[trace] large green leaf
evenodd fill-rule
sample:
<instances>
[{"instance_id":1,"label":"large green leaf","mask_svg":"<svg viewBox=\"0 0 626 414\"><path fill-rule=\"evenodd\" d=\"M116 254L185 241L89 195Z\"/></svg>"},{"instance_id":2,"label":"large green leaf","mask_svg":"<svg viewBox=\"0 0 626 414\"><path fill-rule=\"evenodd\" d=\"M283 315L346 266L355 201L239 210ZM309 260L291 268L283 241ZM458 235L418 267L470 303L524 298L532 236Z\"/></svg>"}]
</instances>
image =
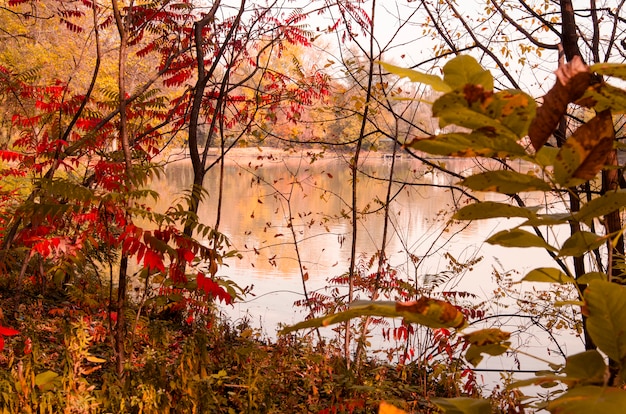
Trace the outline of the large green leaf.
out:
<instances>
[{"instance_id":1,"label":"large green leaf","mask_svg":"<svg viewBox=\"0 0 626 414\"><path fill-rule=\"evenodd\" d=\"M571 385L575 383L598 384L603 384L606 373L608 368L601 354L596 350L590 350L567 357L566 364L564 371L565 376L562 381Z\"/></svg>"},{"instance_id":2,"label":"large green leaf","mask_svg":"<svg viewBox=\"0 0 626 414\"><path fill-rule=\"evenodd\" d=\"M588 332L596 346L610 358L623 365L626 357L626 287L606 281L595 280L590 282L584 292L584 298L586 303L587 323Z\"/></svg>"},{"instance_id":3,"label":"large green leaf","mask_svg":"<svg viewBox=\"0 0 626 414\"><path fill-rule=\"evenodd\" d=\"M466 55L462 55L456 57L445 64L443 68L445 83L453 89L459 89L468 84L479 85L484 89L488 91L493 90L493 77L489 71L484 69L473 57Z\"/></svg>"},{"instance_id":4,"label":"large green leaf","mask_svg":"<svg viewBox=\"0 0 626 414\"><path fill-rule=\"evenodd\" d=\"M626 191L620 189L619 191L607 193L600 197L594 199L582 206L579 211L575 214L574 218L578 221L586 223L590 222L593 218L600 217L626 206Z\"/></svg>"},{"instance_id":5,"label":"large green leaf","mask_svg":"<svg viewBox=\"0 0 626 414\"><path fill-rule=\"evenodd\" d=\"M437 406L444 414L483 414L492 412L490 400L465 397L457 397L455 398L431 398L431 402Z\"/></svg>"},{"instance_id":6,"label":"large green leaf","mask_svg":"<svg viewBox=\"0 0 626 414\"><path fill-rule=\"evenodd\" d=\"M577 257L582 255L587 252L597 248L606 242L606 237L598 235L596 233L584 231L578 231L568 238L563 244L559 252L559 256L570 256Z\"/></svg>"},{"instance_id":7,"label":"large green leaf","mask_svg":"<svg viewBox=\"0 0 626 414\"><path fill-rule=\"evenodd\" d=\"M285 328L281 330L280 335L302 329L322 327L347 321L353 318L365 316L394 317L402 317L406 323L416 323L433 328L462 328L466 323L465 317L457 308L448 302L426 297L423 297L416 301L408 302L380 301L354 301L348 310L322 317L307 320Z\"/></svg>"},{"instance_id":8,"label":"large green leaf","mask_svg":"<svg viewBox=\"0 0 626 414\"><path fill-rule=\"evenodd\" d=\"M486 240L489 244L500 245L506 247L517 247L522 248L533 247L537 247L553 251L557 251L557 249L547 243L540 237L534 234L524 230L516 228L517 229L505 230L501 231L495 234Z\"/></svg>"},{"instance_id":9,"label":"large green leaf","mask_svg":"<svg viewBox=\"0 0 626 414\"><path fill-rule=\"evenodd\" d=\"M480 106L473 105L472 108L483 110L491 118L495 119L518 137L523 137L527 134L529 126L536 112L536 102L530 95L518 90L504 90L498 92L492 96L490 102L486 105L482 102Z\"/></svg>"},{"instance_id":10,"label":"large green leaf","mask_svg":"<svg viewBox=\"0 0 626 414\"><path fill-rule=\"evenodd\" d=\"M432 87L435 91L442 92L450 92L453 88L438 76L424 73L410 69L400 67L390 64L382 62L378 62L385 70L402 78L407 77L413 82L423 83Z\"/></svg>"},{"instance_id":11,"label":"large green leaf","mask_svg":"<svg viewBox=\"0 0 626 414\"><path fill-rule=\"evenodd\" d=\"M525 135L536 109L535 101L528 95L520 91L500 91L495 94L473 85L468 85L462 90L458 90L445 94L435 101L432 110L434 116L438 117L440 126L444 127L452 124L474 130L479 130L491 136L504 136L516 141Z\"/></svg>"},{"instance_id":12,"label":"large green leaf","mask_svg":"<svg viewBox=\"0 0 626 414\"><path fill-rule=\"evenodd\" d=\"M617 413L622 413L626 404L626 391L612 387L590 386L584 386L580 387L576 387L568 391L560 397L550 402L547 408L551 413L566 414Z\"/></svg>"},{"instance_id":13,"label":"large green leaf","mask_svg":"<svg viewBox=\"0 0 626 414\"><path fill-rule=\"evenodd\" d=\"M462 208L454 214L453 218L459 220L473 220L497 218L507 218L518 217L531 219L536 217L535 210L531 208L514 206L509 204L490 201L486 201L468 205Z\"/></svg>"},{"instance_id":14,"label":"large green leaf","mask_svg":"<svg viewBox=\"0 0 626 414\"><path fill-rule=\"evenodd\" d=\"M473 175L463 180L461 184L474 190L481 191L492 191L507 194L514 194L527 191L548 191L551 189L550 185L541 179L532 175L519 173L515 171L507 170L496 170Z\"/></svg>"},{"instance_id":15,"label":"large green leaf","mask_svg":"<svg viewBox=\"0 0 626 414\"><path fill-rule=\"evenodd\" d=\"M404 145L407 147L431 154L436 155L462 157L497 157L502 158L513 157L520 157L525 155L525 149L514 140L506 137L496 136L479 131L475 131L471 133L451 133L415 139Z\"/></svg>"},{"instance_id":16,"label":"large green leaf","mask_svg":"<svg viewBox=\"0 0 626 414\"><path fill-rule=\"evenodd\" d=\"M437 99L432 106L433 117L434 116L439 118L439 126L443 128L450 125L455 125L476 131L479 130L485 135L493 137L500 136L504 136L514 141L518 139L516 135L497 120L487 115L484 110L476 104L472 105L472 102L468 102L464 91L455 91L446 94ZM482 92L476 92L477 95Z\"/></svg>"},{"instance_id":17,"label":"large green leaf","mask_svg":"<svg viewBox=\"0 0 626 414\"><path fill-rule=\"evenodd\" d=\"M536 282L544 282L561 284L568 283L576 283L575 279L567 275L560 270L555 268L541 267L543 268L539 268L531 270L521 281Z\"/></svg>"}]
</instances>

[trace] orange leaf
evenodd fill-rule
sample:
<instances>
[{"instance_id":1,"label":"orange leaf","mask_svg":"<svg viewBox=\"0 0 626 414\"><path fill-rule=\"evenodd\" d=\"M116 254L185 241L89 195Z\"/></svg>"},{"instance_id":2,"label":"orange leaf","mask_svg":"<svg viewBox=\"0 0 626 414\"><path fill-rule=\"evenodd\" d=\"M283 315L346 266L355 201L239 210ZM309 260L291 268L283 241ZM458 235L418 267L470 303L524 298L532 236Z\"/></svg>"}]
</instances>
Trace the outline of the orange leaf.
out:
<instances>
[{"instance_id":1,"label":"orange leaf","mask_svg":"<svg viewBox=\"0 0 626 414\"><path fill-rule=\"evenodd\" d=\"M392 405L383 401L382 401L379 406L379 414L408 414L407 412Z\"/></svg>"},{"instance_id":2,"label":"orange leaf","mask_svg":"<svg viewBox=\"0 0 626 414\"><path fill-rule=\"evenodd\" d=\"M614 127L610 111L606 110L597 115L587 123L578 128L565 144L566 145L573 140L581 147L583 161L573 174L573 177L588 180L592 180L605 164L608 154L613 150L614 134Z\"/></svg>"}]
</instances>

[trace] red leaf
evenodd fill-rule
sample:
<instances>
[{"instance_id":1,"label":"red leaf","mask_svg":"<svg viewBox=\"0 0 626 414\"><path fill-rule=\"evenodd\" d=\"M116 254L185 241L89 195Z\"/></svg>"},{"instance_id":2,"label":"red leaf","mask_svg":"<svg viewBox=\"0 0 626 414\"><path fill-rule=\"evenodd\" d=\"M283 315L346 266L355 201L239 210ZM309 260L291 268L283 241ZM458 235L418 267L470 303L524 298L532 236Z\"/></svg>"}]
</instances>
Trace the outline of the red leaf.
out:
<instances>
[{"instance_id":1,"label":"red leaf","mask_svg":"<svg viewBox=\"0 0 626 414\"><path fill-rule=\"evenodd\" d=\"M151 270L157 269L162 272L165 272L165 267L161 258L158 254L151 250L147 249L143 258L144 266Z\"/></svg>"},{"instance_id":2,"label":"red leaf","mask_svg":"<svg viewBox=\"0 0 626 414\"><path fill-rule=\"evenodd\" d=\"M195 257L195 255L191 250L187 249L180 249L180 253L181 255L187 263L192 263L192 262Z\"/></svg>"},{"instance_id":3,"label":"red leaf","mask_svg":"<svg viewBox=\"0 0 626 414\"><path fill-rule=\"evenodd\" d=\"M202 274L203 279L202 284L202 289L207 295L212 297L218 299L226 304L232 304L232 298L230 294L226 290L213 280L211 278L207 278ZM197 278L200 279L200 273ZM198 285L200 288L200 281Z\"/></svg>"},{"instance_id":4,"label":"red leaf","mask_svg":"<svg viewBox=\"0 0 626 414\"><path fill-rule=\"evenodd\" d=\"M20 332L14 329L6 327L0 326L0 335L5 336L11 336L18 335Z\"/></svg>"},{"instance_id":5,"label":"red leaf","mask_svg":"<svg viewBox=\"0 0 626 414\"><path fill-rule=\"evenodd\" d=\"M204 274L202 273L198 273L197 278L196 276L197 288L200 290L205 290L205 284L206 278Z\"/></svg>"},{"instance_id":6,"label":"red leaf","mask_svg":"<svg viewBox=\"0 0 626 414\"><path fill-rule=\"evenodd\" d=\"M23 159L24 155L15 151L7 150L0 150L0 159L4 161L11 162L19 161Z\"/></svg>"}]
</instances>

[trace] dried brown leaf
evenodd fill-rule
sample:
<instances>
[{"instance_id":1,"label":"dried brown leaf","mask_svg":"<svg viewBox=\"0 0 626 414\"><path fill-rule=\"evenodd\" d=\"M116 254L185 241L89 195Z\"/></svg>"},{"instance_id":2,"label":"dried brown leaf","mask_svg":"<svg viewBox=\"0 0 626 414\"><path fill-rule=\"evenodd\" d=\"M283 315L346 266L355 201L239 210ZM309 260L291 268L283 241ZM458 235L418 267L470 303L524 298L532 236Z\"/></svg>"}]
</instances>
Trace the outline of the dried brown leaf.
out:
<instances>
[{"instance_id":1,"label":"dried brown leaf","mask_svg":"<svg viewBox=\"0 0 626 414\"><path fill-rule=\"evenodd\" d=\"M537 110L536 116L530 125L528 134L535 150L539 150L547 141L556 128L560 120L566 111L567 105L580 99L592 81L592 75L587 65L577 55L573 60L562 66L556 71L557 81L550 91L543 97L543 104Z\"/></svg>"}]
</instances>

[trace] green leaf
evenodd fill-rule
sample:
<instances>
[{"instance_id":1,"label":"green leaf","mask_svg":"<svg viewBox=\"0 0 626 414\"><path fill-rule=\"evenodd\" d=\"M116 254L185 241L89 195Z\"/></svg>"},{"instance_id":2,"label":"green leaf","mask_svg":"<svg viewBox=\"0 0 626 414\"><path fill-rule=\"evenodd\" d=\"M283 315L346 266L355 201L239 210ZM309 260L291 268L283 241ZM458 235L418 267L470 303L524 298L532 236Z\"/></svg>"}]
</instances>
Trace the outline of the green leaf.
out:
<instances>
[{"instance_id":1,"label":"green leaf","mask_svg":"<svg viewBox=\"0 0 626 414\"><path fill-rule=\"evenodd\" d=\"M522 380L515 381L508 385L505 389L515 389L532 385L536 385L545 388L550 388L556 386L563 377L551 373L551 374L536 376L538 377L533 377Z\"/></svg>"},{"instance_id":2,"label":"green leaf","mask_svg":"<svg viewBox=\"0 0 626 414\"><path fill-rule=\"evenodd\" d=\"M53 389L56 384L60 378L59 374L50 370L37 374L35 377L35 385L43 391L47 391Z\"/></svg>"},{"instance_id":3,"label":"green leaf","mask_svg":"<svg viewBox=\"0 0 626 414\"><path fill-rule=\"evenodd\" d=\"M475 345L470 345L467 350L465 354L465 359L471 364L475 367L481 362L483 358L482 353L487 354L493 356L498 356L506 352L510 347L510 343L509 341L501 343L495 344L481 345L483 346Z\"/></svg>"},{"instance_id":4,"label":"green leaf","mask_svg":"<svg viewBox=\"0 0 626 414\"><path fill-rule=\"evenodd\" d=\"M542 214L535 217L531 218L519 226L533 226L535 227L540 226L549 226L568 223L572 218L572 213L557 213L555 214Z\"/></svg>"},{"instance_id":5,"label":"green leaf","mask_svg":"<svg viewBox=\"0 0 626 414\"><path fill-rule=\"evenodd\" d=\"M472 103L468 101L463 91L455 91L446 94L437 99L432 106L432 112L434 116L439 118L439 126L443 128L450 125L455 125L479 132L492 138L499 136L503 136L515 142L519 137L497 120L492 118L485 113L484 109L476 104L472 107ZM478 97L479 100L485 99Z\"/></svg>"},{"instance_id":6,"label":"green leaf","mask_svg":"<svg viewBox=\"0 0 626 414\"><path fill-rule=\"evenodd\" d=\"M491 413L492 411L490 401L486 399L481 399L465 397L457 397L455 398L431 398L430 401L446 414L478 414Z\"/></svg>"},{"instance_id":7,"label":"green leaf","mask_svg":"<svg viewBox=\"0 0 626 414\"><path fill-rule=\"evenodd\" d=\"M518 90L502 90L493 95L491 101L485 106L483 103L480 108L491 118L499 122L518 137L523 137L527 135L529 126L536 113L536 102L530 95Z\"/></svg>"},{"instance_id":8,"label":"green leaf","mask_svg":"<svg viewBox=\"0 0 626 414\"><path fill-rule=\"evenodd\" d=\"M464 316L456 307L447 302L422 296L418 301L406 302L382 301L354 301L348 310L330 315L303 321L281 330L280 335L302 329L322 327L347 321L353 318L365 316L394 317L402 317L406 323L416 323L433 328L462 328L466 323Z\"/></svg>"},{"instance_id":9,"label":"green leaf","mask_svg":"<svg viewBox=\"0 0 626 414\"><path fill-rule=\"evenodd\" d=\"M588 332L596 346L610 358L624 366L626 355L626 287L606 281L595 280L590 282L584 292L584 298L586 303L587 323Z\"/></svg>"},{"instance_id":10,"label":"green leaf","mask_svg":"<svg viewBox=\"0 0 626 414\"><path fill-rule=\"evenodd\" d=\"M510 333L496 328L487 328L470 333L463 336L465 342L470 344L465 355L465 359L474 366L477 366L483 358L481 354L485 353L493 356L497 356L502 354L508 350L510 346L510 342L508 340L510 337Z\"/></svg>"},{"instance_id":11,"label":"green leaf","mask_svg":"<svg viewBox=\"0 0 626 414\"><path fill-rule=\"evenodd\" d=\"M593 107L597 112L601 112L605 110L609 110L614 113L622 113L626 112L626 92L622 89L606 83L601 83L587 89L582 99L587 102L591 102Z\"/></svg>"},{"instance_id":12,"label":"green leaf","mask_svg":"<svg viewBox=\"0 0 626 414\"><path fill-rule=\"evenodd\" d=\"M598 280L607 281L608 279L606 273L600 272L589 272L587 273L582 275L575 280L579 284L588 284L593 280Z\"/></svg>"},{"instance_id":13,"label":"green leaf","mask_svg":"<svg viewBox=\"0 0 626 414\"><path fill-rule=\"evenodd\" d=\"M510 332L503 331L497 328L486 328L463 335L463 339L467 342L473 345L482 346L490 344L498 344L510 339Z\"/></svg>"},{"instance_id":14,"label":"green leaf","mask_svg":"<svg viewBox=\"0 0 626 414\"><path fill-rule=\"evenodd\" d=\"M553 251L557 251L557 249L548 244L540 237L535 234L529 232L521 229L512 229L510 230L504 230L495 234L486 240L489 244L500 245L506 247L517 247L522 248L533 247L537 247Z\"/></svg>"},{"instance_id":15,"label":"green leaf","mask_svg":"<svg viewBox=\"0 0 626 414\"><path fill-rule=\"evenodd\" d=\"M473 175L463 180L461 184L474 190L479 191L492 191L507 194L515 194L527 191L548 191L551 189L550 185L541 179L531 175L508 170L495 170Z\"/></svg>"},{"instance_id":16,"label":"green leaf","mask_svg":"<svg viewBox=\"0 0 626 414\"><path fill-rule=\"evenodd\" d=\"M603 384L605 375L608 368L601 354L596 350L590 350L567 357L566 364L564 371L565 376L562 381L571 385L576 383L597 384Z\"/></svg>"},{"instance_id":17,"label":"green leaf","mask_svg":"<svg viewBox=\"0 0 626 414\"><path fill-rule=\"evenodd\" d=\"M535 101L528 95L520 91L501 91L495 94L477 87L469 85L466 88L445 94L436 100L432 108L433 115L439 118L439 125L443 127L453 124L476 131L480 131L491 137L501 136L516 141L526 135L531 121L534 116L536 109Z\"/></svg>"},{"instance_id":18,"label":"green leaf","mask_svg":"<svg viewBox=\"0 0 626 414\"><path fill-rule=\"evenodd\" d=\"M451 133L422 138L415 138L404 147L412 148L426 153L436 155L462 157L490 157L509 158L521 157L526 154L525 149L515 141L507 137L495 136L492 134L486 134L480 131L475 131L471 133Z\"/></svg>"},{"instance_id":19,"label":"green leaf","mask_svg":"<svg viewBox=\"0 0 626 414\"><path fill-rule=\"evenodd\" d=\"M400 78L407 77L413 82L423 83L432 87L435 91L442 92L448 92L452 91L452 88L438 76L424 73L410 69L400 67L390 64L382 62L378 62L384 69L391 73L400 77Z\"/></svg>"},{"instance_id":20,"label":"green leaf","mask_svg":"<svg viewBox=\"0 0 626 414\"><path fill-rule=\"evenodd\" d=\"M487 157L512 158L525 156L525 149L515 141L507 137L489 135L479 131L475 131L471 133L452 133L422 138L415 138L404 146L435 155L462 157Z\"/></svg>"},{"instance_id":21,"label":"green leaf","mask_svg":"<svg viewBox=\"0 0 626 414\"><path fill-rule=\"evenodd\" d=\"M626 405L626 391L612 387L590 386L584 386L580 387L576 387L568 391L560 397L548 403L547 409L552 413L565 414L615 413L621 413Z\"/></svg>"},{"instance_id":22,"label":"green leaf","mask_svg":"<svg viewBox=\"0 0 626 414\"><path fill-rule=\"evenodd\" d=\"M489 71L484 69L473 57L466 55L462 55L456 57L445 64L443 68L444 76L444 80L447 85L453 89L459 89L468 84L477 85L481 85L485 90L489 91L493 90L493 77Z\"/></svg>"},{"instance_id":23,"label":"green leaf","mask_svg":"<svg viewBox=\"0 0 626 414\"><path fill-rule=\"evenodd\" d=\"M534 269L527 274L521 281L535 282L544 282L561 284L570 283L576 283L575 279L567 275L560 270L555 268L542 267L543 268Z\"/></svg>"},{"instance_id":24,"label":"green leaf","mask_svg":"<svg viewBox=\"0 0 626 414\"><path fill-rule=\"evenodd\" d=\"M582 206L578 212L573 216L578 222L589 223L593 218L600 217L612 212L620 209L626 205L626 191L620 189L619 191L608 193L600 197L594 199Z\"/></svg>"},{"instance_id":25,"label":"green leaf","mask_svg":"<svg viewBox=\"0 0 626 414\"><path fill-rule=\"evenodd\" d=\"M607 76L615 77L626 80L626 65L619 63L598 63L590 66L589 69L592 72Z\"/></svg>"},{"instance_id":26,"label":"green leaf","mask_svg":"<svg viewBox=\"0 0 626 414\"><path fill-rule=\"evenodd\" d=\"M534 157L533 162L543 167L551 166L554 165L557 155L559 151L559 148L543 145L537 152Z\"/></svg>"},{"instance_id":27,"label":"green leaf","mask_svg":"<svg viewBox=\"0 0 626 414\"><path fill-rule=\"evenodd\" d=\"M606 238L595 233L584 231L578 231L568 238L563 244L559 252L559 256L569 256L578 257L589 251L596 249L606 242Z\"/></svg>"},{"instance_id":28,"label":"green leaf","mask_svg":"<svg viewBox=\"0 0 626 414\"><path fill-rule=\"evenodd\" d=\"M489 201L486 201L468 205L462 208L454 214L453 218L459 220L473 220L497 218L507 218L518 217L531 219L536 217L535 214L534 209L526 207L519 207L508 204Z\"/></svg>"}]
</instances>

